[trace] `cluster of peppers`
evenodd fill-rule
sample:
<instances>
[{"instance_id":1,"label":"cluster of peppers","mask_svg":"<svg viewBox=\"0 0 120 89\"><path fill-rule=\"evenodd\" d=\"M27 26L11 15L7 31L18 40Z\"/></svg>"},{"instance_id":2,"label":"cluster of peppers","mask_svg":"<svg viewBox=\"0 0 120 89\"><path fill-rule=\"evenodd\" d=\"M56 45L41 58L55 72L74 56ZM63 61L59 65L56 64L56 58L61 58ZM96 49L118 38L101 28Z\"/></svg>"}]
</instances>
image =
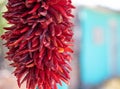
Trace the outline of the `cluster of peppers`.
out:
<instances>
[{"instance_id":1,"label":"cluster of peppers","mask_svg":"<svg viewBox=\"0 0 120 89\"><path fill-rule=\"evenodd\" d=\"M73 51L71 48L73 40L73 38L72 40L73 33L71 29L73 25L70 21L70 17L74 17L71 13L71 9L75 7L71 4L71 0L8 0L8 2L6 6L8 10L9 11L5 12L3 16L8 22L8 23L12 25L3 29L7 30L1 37L3 38L2 39L6 40L5 46L9 49L6 58L13 63L9 64L14 67L15 67L14 75L17 77L17 81L19 86L20 87L22 83L26 81L26 88L29 89L34 89L38 86L39 89L57 89L57 86L58 82L61 86L62 85L62 81L68 84L69 84L69 81L70 77L69 72L72 70L70 64L71 58L71 54Z\"/></svg>"}]
</instances>

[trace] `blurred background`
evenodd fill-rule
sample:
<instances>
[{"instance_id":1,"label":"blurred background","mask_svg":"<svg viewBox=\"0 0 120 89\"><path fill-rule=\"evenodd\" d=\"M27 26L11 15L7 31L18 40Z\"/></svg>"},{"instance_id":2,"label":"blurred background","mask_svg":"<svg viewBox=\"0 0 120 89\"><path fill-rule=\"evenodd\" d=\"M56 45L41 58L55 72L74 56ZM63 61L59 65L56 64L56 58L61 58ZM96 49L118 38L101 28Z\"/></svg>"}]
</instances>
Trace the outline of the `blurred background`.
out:
<instances>
[{"instance_id":1,"label":"blurred background","mask_svg":"<svg viewBox=\"0 0 120 89\"><path fill-rule=\"evenodd\" d=\"M71 84L72 85L68 86L68 89L120 89L120 4L119 6L120 1L118 0L73 0L73 3L76 8L77 9L73 10L73 15L74 13L75 17L73 20L74 24L75 24L73 30L75 35L74 36L74 45L73 50L74 48L73 60L71 64L73 70L71 73ZM16 78L11 73L13 69L9 66L9 62L3 58L7 49L1 45L4 43L0 38L0 89L20 89L17 87ZM7 22L2 18L2 14L6 11L5 5L7 2L7 0L0 0L0 34L4 33L3 28L4 26L8 26ZM58 89L67 89L66 84L62 87ZM25 89L24 83L21 89Z\"/></svg>"}]
</instances>

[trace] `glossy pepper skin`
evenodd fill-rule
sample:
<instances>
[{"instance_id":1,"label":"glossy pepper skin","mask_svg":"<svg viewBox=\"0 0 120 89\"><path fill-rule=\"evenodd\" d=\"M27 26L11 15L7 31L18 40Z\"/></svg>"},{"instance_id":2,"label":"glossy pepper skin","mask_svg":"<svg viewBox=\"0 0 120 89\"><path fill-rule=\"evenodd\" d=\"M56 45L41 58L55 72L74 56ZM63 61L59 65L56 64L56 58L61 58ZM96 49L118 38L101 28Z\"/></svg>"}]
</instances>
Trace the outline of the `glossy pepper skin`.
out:
<instances>
[{"instance_id":1,"label":"glossy pepper skin","mask_svg":"<svg viewBox=\"0 0 120 89\"><path fill-rule=\"evenodd\" d=\"M7 19L8 23L12 25L13 26L5 28L3 29L7 30L1 37L6 40L6 44L5 42L6 48L7 46L9 50L6 57L11 63L12 61L11 66L15 67L14 75L17 77L17 81L19 86L20 87L22 83L26 81L26 89L35 89L37 85L39 89L57 89L57 86L58 82L61 86L62 85L61 81L63 81L68 84L69 84L69 80L70 78L69 73L71 70L70 64L69 64L71 60L71 56L70 53L73 52L71 48L70 47L73 40L72 39L73 33L71 29L71 27L74 25L70 22L69 18L74 16L71 13L71 9L75 7L71 5L71 0L8 0L7 7L8 11L4 13L3 17Z\"/></svg>"}]
</instances>

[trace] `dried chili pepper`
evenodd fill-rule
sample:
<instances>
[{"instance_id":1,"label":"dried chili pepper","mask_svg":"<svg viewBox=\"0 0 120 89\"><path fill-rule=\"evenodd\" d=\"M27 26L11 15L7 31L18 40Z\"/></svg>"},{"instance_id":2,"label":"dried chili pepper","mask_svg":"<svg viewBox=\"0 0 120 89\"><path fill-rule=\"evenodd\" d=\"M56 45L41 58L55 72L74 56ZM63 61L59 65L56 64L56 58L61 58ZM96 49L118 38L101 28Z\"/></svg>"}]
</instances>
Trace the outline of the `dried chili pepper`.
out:
<instances>
[{"instance_id":1,"label":"dried chili pepper","mask_svg":"<svg viewBox=\"0 0 120 89\"><path fill-rule=\"evenodd\" d=\"M61 81L63 81L68 84L69 84L69 80L70 78L69 73L71 69L70 64L71 59L70 52L73 52L71 48L70 47L72 40L73 33L72 32L71 28L73 24L70 22L69 18L74 16L71 13L71 9L75 7L71 5L71 0L8 0L7 7L8 11L4 13L3 17L7 19L7 21L13 26L5 28L3 28L7 30L1 37L6 40L5 46L6 45L7 46L9 50L6 57L9 61L12 61L11 65L16 68L13 74L17 77L17 81L19 86L20 87L23 82L26 81L26 88L29 89L35 89L37 85L39 89L57 89L57 84L58 82L61 86L62 85Z\"/></svg>"}]
</instances>

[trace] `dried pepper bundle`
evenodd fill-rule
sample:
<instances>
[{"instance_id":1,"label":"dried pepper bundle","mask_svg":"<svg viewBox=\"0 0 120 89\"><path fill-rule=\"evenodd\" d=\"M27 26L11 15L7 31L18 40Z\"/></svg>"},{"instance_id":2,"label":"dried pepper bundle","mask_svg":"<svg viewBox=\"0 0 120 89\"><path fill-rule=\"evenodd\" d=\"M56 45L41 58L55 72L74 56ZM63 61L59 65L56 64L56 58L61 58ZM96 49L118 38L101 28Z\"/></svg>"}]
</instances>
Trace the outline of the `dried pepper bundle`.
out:
<instances>
[{"instance_id":1,"label":"dried pepper bundle","mask_svg":"<svg viewBox=\"0 0 120 89\"><path fill-rule=\"evenodd\" d=\"M73 32L72 32L71 28L73 24L69 21L69 17L74 17L71 13L71 9L75 7L71 5L71 0L8 0L8 2L7 7L8 11L4 13L3 17L7 19L7 21L13 26L9 27L4 28L8 31L2 35L2 39L5 39L6 41L5 45L7 46L9 50L6 57L9 61L12 61L11 65L16 68L14 72L13 72L17 79L19 87L20 87L23 82L26 81L26 88L29 89L35 89L37 85L39 89L57 89L57 86L58 82L61 86L62 85L61 81L63 81L68 84L70 78L69 73L71 69L70 65L71 57L70 53L74 51L70 48L72 41Z\"/></svg>"}]
</instances>

